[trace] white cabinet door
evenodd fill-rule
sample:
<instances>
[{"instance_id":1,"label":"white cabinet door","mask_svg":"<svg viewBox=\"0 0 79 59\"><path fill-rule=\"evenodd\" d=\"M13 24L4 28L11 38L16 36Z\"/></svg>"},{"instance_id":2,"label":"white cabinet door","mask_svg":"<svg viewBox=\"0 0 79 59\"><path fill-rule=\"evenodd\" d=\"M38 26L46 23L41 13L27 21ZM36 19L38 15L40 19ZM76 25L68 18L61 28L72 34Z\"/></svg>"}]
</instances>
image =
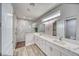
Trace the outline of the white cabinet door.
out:
<instances>
[{"instance_id":1,"label":"white cabinet door","mask_svg":"<svg viewBox=\"0 0 79 59\"><path fill-rule=\"evenodd\" d=\"M36 43L38 46L38 37L36 37Z\"/></svg>"},{"instance_id":2,"label":"white cabinet door","mask_svg":"<svg viewBox=\"0 0 79 59\"><path fill-rule=\"evenodd\" d=\"M46 42L43 38L42 43L42 49L45 54L46 51Z\"/></svg>"},{"instance_id":3,"label":"white cabinet door","mask_svg":"<svg viewBox=\"0 0 79 59\"><path fill-rule=\"evenodd\" d=\"M60 48L55 45L51 43L50 42L51 49L50 47L51 52L51 56L60 56L61 55Z\"/></svg>"},{"instance_id":4,"label":"white cabinet door","mask_svg":"<svg viewBox=\"0 0 79 59\"><path fill-rule=\"evenodd\" d=\"M35 36L35 43L38 44L38 38L39 37Z\"/></svg>"},{"instance_id":5,"label":"white cabinet door","mask_svg":"<svg viewBox=\"0 0 79 59\"><path fill-rule=\"evenodd\" d=\"M41 38L37 37L37 42L36 42L38 47L40 48L40 39Z\"/></svg>"},{"instance_id":6,"label":"white cabinet door","mask_svg":"<svg viewBox=\"0 0 79 59\"><path fill-rule=\"evenodd\" d=\"M42 44L43 46L42 40L43 39L39 38L39 46L42 51L42 46L43 48Z\"/></svg>"},{"instance_id":7,"label":"white cabinet door","mask_svg":"<svg viewBox=\"0 0 79 59\"><path fill-rule=\"evenodd\" d=\"M39 48L40 46L40 42L41 44L40 39L39 37L38 42Z\"/></svg>"},{"instance_id":8,"label":"white cabinet door","mask_svg":"<svg viewBox=\"0 0 79 59\"><path fill-rule=\"evenodd\" d=\"M46 51L44 50L46 50L45 46L46 48L45 41L45 40L39 37L35 39L37 39L37 42L36 43L39 48L45 53Z\"/></svg>"},{"instance_id":9,"label":"white cabinet door","mask_svg":"<svg viewBox=\"0 0 79 59\"><path fill-rule=\"evenodd\" d=\"M50 56L60 56L61 55L60 52L59 48L58 48L49 42L46 42L46 54Z\"/></svg>"},{"instance_id":10,"label":"white cabinet door","mask_svg":"<svg viewBox=\"0 0 79 59\"><path fill-rule=\"evenodd\" d=\"M53 49L52 53L51 51L52 56L60 56L61 54L61 53L58 49L54 48Z\"/></svg>"},{"instance_id":11,"label":"white cabinet door","mask_svg":"<svg viewBox=\"0 0 79 59\"><path fill-rule=\"evenodd\" d=\"M34 43L36 43L36 36L34 34Z\"/></svg>"},{"instance_id":12,"label":"white cabinet door","mask_svg":"<svg viewBox=\"0 0 79 59\"><path fill-rule=\"evenodd\" d=\"M51 47L49 43L47 41L46 44L46 55L50 56L51 54Z\"/></svg>"}]
</instances>

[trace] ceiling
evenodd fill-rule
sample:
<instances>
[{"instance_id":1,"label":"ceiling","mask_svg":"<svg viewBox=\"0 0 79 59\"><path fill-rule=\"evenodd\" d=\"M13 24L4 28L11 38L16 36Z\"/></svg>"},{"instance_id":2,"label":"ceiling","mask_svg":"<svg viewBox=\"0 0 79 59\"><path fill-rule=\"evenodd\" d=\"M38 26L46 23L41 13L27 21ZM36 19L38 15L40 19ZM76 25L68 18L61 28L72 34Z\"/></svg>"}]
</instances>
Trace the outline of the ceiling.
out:
<instances>
[{"instance_id":1,"label":"ceiling","mask_svg":"<svg viewBox=\"0 0 79 59\"><path fill-rule=\"evenodd\" d=\"M35 20L41 16L45 13L52 9L58 5L60 4L52 3L13 3L12 6L13 4L14 14L19 18L24 19L33 20L31 21Z\"/></svg>"}]
</instances>

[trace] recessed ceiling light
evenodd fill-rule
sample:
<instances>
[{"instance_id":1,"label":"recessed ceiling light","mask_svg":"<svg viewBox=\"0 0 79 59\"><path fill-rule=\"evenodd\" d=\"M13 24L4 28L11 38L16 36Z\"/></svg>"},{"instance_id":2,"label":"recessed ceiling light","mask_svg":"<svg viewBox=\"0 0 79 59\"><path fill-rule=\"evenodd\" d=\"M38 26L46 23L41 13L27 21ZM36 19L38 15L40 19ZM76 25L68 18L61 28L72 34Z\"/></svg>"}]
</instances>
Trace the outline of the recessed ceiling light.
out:
<instances>
[{"instance_id":1,"label":"recessed ceiling light","mask_svg":"<svg viewBox=\"0 0 79 59\"><path fill-rule=\"evenodd\" d=\"M57 20L59 19L53 19L55 20L51 20L43 23L44 24L50 24L56 21Z\"/></svg>"}]
</instances>

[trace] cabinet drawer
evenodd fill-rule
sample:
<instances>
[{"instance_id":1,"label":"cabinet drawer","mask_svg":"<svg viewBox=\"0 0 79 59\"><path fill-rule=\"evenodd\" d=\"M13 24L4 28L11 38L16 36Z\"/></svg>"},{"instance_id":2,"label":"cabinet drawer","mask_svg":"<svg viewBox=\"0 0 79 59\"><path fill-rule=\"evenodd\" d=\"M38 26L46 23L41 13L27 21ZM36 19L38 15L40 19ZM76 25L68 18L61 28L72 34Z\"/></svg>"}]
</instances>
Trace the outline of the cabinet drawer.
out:
<instances>
[{"instance_id":1,"label":"cabinet drawer","mask_svg":"<svg viewBox=\"0 0 79 59\"><path fill-rule=\"evenodd\" d=\"M60 56L61 54L60 50L58 49L60 48L58 48L49 42L46 42L47 45L46 46L47 52L46 50L47 54L47 55L54 56Z\"/></svg>"},{"instance_id":2,"label":"cabinet drawer","mask_svg":"<svg viewBox=\"0 0 79 59\"><path fill-rule=\"evenodd\" d=\"M49 42L46 41L46 54L50 56L51 56L52 53L50 53L54 50L53 49Z\"/></svg>"}]
</instances>

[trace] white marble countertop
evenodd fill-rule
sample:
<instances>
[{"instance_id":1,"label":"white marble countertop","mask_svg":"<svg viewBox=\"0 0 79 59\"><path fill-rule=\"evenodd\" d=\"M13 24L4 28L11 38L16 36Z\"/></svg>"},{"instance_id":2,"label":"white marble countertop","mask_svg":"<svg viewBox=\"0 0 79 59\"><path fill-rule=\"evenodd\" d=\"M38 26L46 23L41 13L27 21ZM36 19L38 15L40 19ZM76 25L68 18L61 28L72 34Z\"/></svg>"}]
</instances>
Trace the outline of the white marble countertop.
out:
<instances>
[{"instance_id":1,"label":"white marble countertop","mask_svg":"<svg viewBox=\"0 0 79 59\"><path fill-rule=\"evenodd\" d=\"M34 33L34 35L35 35L50 42L59 46L66 49L70 50L70 51L75 53L79 55L79 45L78 44L74 44L63 40L62 41L58 41L60 40L55 36L50 36L46 34L41 33L43 34L38 33Z\"/></svg>"}]
</instances>

